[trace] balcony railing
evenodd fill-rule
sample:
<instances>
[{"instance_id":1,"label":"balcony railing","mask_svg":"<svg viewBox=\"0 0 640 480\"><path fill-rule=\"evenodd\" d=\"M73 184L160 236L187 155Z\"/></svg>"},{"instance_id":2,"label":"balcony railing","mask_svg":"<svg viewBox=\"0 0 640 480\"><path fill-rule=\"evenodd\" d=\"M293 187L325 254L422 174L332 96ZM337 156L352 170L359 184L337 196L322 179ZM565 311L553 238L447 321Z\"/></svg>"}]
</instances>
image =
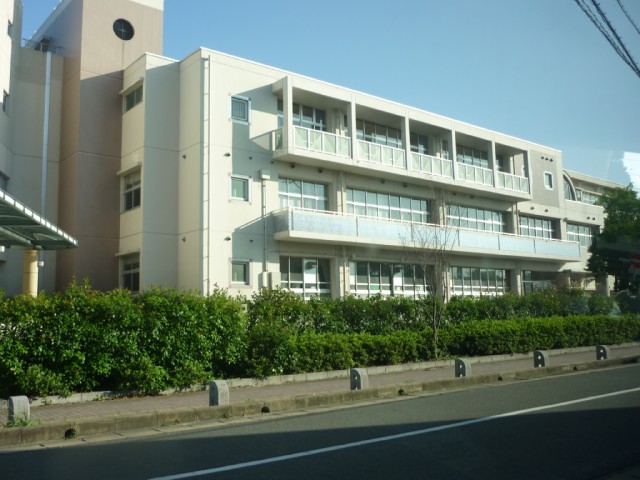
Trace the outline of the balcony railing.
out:
<instances>
[{"instance_id":1,"label":"balcony railing","mask_svg":"<svg viewBox=\"0 0 640 480\"><path fill-rule=\"evenodd\" d=\"M351 138L298 126L294 126L294 147L338 156L351 157ZM275 150L280 150L284 148L284 143L283 128L279 128L275 133Z\"/></svg>"},{"instance_id":2,"label":"balcony railing","mask_svg":"<svg viewBox=\"0 0 640 480\"><path fill-rule=\"evenodd\" d=\"M470 182L477 183L489 186L493 186L493 172L491 169L460 163L458 163L458 178Z\"/></svg>"},{"instance_id":3,"label":"balcony railing","mask_svg":"<svg viewBox=\"0 0 640 480\"><path fill-rule=\"evenodd\" d=\"M404 150L388 146L360 140L358 142L358 159L370 162L406 169L406 159Z\"/></svg>"},{"instance_id":4,"label":"balcony railing","mask_svg":"<svg viewBox=\"0 0 640 480\"><path fill-rule=\"evenodd\" d=\"M514 234L482 231L363 216L358 216L326 211L318 211L290 208L274 211L274 233L288 233L291 239L303 237L323 241L338 243L371 244L381 244L395 246L411 247L412 242L417 249L426 247L411 239L438 238L451 246L454 251L471 252L509 256L522 256L527 257L544 256L548 258L557 258L579 260L581 254L579 242L519 236Z\"/></svg>"},{"instance_id":5,"label":"balcony railing","mask_svg":"<svg viewBox=\"0 0 640 480\"><path fill-rule=\"evenodd\" d=\"M503 172L497 172L497 184L498 188L519 192L525 193L529 193L529 179L525 177L510 174Z\"/></svg>"},{"instance_id":6,"label":"balcony railing","mask_svg":"<svg viewBox=\"0 0 640 480\"><path fill-rule=\"evenodd\" d=\"M413 152L411 155L412 157L412 167L413 171L417 171L433 175L453 178L453 163L451 160Z\"/></svg>"}]
</instances>

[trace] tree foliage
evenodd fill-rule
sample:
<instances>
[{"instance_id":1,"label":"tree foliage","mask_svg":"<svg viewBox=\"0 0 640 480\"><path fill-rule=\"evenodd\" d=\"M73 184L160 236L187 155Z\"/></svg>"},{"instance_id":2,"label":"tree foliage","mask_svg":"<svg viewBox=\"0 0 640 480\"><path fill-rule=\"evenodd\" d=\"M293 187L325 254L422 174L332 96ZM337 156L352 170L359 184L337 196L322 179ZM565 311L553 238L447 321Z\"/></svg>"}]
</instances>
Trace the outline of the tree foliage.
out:
<instances>
[{"instance_id":1,"label":"tree foliage","mask_svg":"<svg viewBox=\"0 0 640 480\"><path fill-rule=\"evenodd\" d=\"M591 257L588 261L587 269L596 275L615 275L615 290L637 289L637 284L631 261L633 253L640 253L640 246L638 240L640 236L640 199L630 185L625 188L619 188L608 191L599 199L598 204L604 207L605 220L603 230L597 235L593 244L590 248Z\"/></svg>"}]
</instances>

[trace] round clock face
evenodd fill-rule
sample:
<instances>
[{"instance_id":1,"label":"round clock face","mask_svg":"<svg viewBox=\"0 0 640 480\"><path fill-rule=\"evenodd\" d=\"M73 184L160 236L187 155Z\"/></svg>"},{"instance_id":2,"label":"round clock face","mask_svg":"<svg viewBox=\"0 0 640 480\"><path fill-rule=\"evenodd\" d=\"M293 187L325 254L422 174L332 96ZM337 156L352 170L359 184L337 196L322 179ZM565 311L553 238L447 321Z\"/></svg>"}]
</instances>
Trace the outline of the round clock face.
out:
<instances>
[{"instance_id":1,"label":"round clock face","mask_svg":"<svg viewBox=\"0 0 640 480\"><path fill-rule=\"evenodd\" d=\"M130 40L134 35L134 30L132 24L128 21L124 19L118 19L114 22L113 27L114 32L121 40Z\"/></svg>"}]
</instances>

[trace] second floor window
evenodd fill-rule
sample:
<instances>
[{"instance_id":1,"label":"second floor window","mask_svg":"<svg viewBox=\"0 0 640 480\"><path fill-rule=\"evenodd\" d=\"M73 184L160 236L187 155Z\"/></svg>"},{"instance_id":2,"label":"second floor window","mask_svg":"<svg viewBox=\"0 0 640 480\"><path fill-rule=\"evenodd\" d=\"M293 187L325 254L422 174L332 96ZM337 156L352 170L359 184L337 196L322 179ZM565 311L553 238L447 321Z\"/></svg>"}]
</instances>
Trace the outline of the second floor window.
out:
<instances>
[{"instance_id":1,"label":"second floor window","mask_svg":"<svg viewBox=\"0 0 640 480\"><path fill-rule=\"evenodd\" d=\"M524 216L520 216L520 235L526 236L550 239L557 238L556 236L555 221L551 219L540 218Z\"/></svg>"},{"instance_id":2,"label":"second floor window","mask_svg":"<svg viewBox=\"0 0 640 480\"><path fill-rule=\"evenodd\" d=\"M136 171L125 176L123 180L123 211L127 211L140 206L141 202L141 175L140 171Z\"/></svg>"},{"instance_id":3,"label":"second floor window","mask_svg":"<svg viewBox=\"0 0 640 480\"><path fill-rule=\"evenodd\" d=\"M588 247L592 245L593 241L593 230L591 226L575 224L567 223L567 237L569 241L576 241L582 246Z\"/></svg>"},{"instance_id":4,"label":"second floor window","mask_svg":"<svg viewBox=\"0 0 640 480\"><path fill-rule=\"evenodd\" d=\"M291 179L279 179L279 188L280 208L296 207L317 210L327 210L328 206L327 189L326 185L317 183Z\"/></svg>"},{"instance_id":5,"label":"second floor window","mask_svg":"<svg viewBox=\"0 0 640 480\"><path fill-rule=\"evenodd\" d=\"M430 220L430 214L429 203L427 200L354 189L347 189L347 213L363 216L428 223Z\"/></svg>"},{"instance_id":6,"label":"second floor window","mask_svg":"<svg viewBox=\"0 0 640 480\"><path fill-rule=\"evenodd\" d=\"M505 216L503 212L475 208L458 205L447 205L447 224L451 226L485 231L498 232L506 232Z\"/></svg>"},{"instance_id":7,"label":"second floor window","mask_svg":"<svg viewBox=\"0 0 640 480\"><path fill-rule=\"evenodd\" d=\"M249 123L250 101L248 98L242 97L231 97L231 116L232 120L242 123Z\"/></svg>"},{"instance_id":8,"label":"second floor window","mask_svg":"<svg viewBox=\"0 0 640 480\"><path fill-rule=\"evenodd\" d=\"M126 112L130 110L143 101L143 86L141 85L127 94L124 99L123 111Z\"/></svg>"}]
</instances>

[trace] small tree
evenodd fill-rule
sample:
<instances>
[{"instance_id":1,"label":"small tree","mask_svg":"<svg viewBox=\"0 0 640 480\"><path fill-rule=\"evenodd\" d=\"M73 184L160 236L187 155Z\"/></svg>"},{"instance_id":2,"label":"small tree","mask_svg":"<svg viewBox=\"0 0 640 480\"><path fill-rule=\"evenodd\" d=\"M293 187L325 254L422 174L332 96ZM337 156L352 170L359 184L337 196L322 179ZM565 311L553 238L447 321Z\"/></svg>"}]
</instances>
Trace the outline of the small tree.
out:
<instances>
[{"instance_id":1,"label":"small tree","mask_svg":"<svg viewBox=\"0 0 640 480\"><path fill-rule=\"evenodd\" d=\"M448 291L447 287L450 256L458 236L459 228L447 224L446 215L445 195L443 190L434 190L434 203L437 224L429 224L411 223L408 228L408 233L402 241L408 257L415 264L421 268L424 273L426 285L430 293L430 297L426 299L427 303L428 320L433 332L434 354L438 358L438 335L444 319L444 306L447 300Z\"/></svg>"}]
</instances>

